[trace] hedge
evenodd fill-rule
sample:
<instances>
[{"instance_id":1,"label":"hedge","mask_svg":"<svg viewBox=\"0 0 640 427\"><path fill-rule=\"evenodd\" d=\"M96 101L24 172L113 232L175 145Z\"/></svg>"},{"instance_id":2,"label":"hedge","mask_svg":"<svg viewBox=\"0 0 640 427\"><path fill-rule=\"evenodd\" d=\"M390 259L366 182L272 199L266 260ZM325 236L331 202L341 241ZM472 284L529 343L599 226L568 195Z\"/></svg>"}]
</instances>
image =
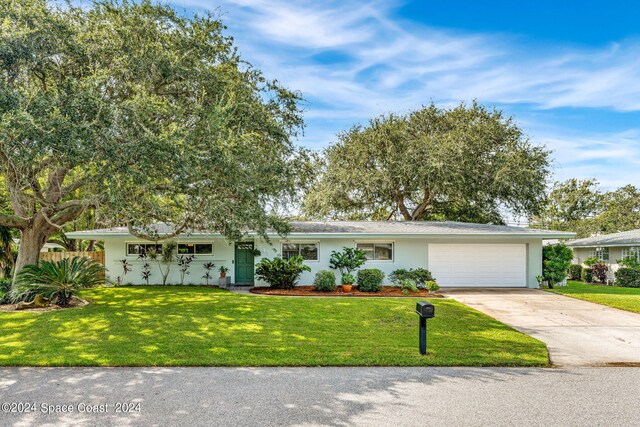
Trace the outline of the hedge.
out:
<instances>
[{"instance_id":1,"label":"hedge","mask_svg":"<svg viewBox=\"0 0 640 427\"><path fill-rule=\"evenodd\" d=\"M615 284L621 287L640 288L640 270L628 268L619 268L615 273Z\"/></svg>"}]
</instances>

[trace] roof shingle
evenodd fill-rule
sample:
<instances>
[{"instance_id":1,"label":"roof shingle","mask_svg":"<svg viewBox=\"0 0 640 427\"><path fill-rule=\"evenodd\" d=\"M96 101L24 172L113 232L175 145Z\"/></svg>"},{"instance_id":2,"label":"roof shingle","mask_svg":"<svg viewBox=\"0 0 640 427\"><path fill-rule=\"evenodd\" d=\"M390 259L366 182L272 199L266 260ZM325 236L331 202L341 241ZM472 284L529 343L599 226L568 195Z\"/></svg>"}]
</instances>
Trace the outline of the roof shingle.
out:
<instances>
[{"instance_id":1,"label":"roof shingle","mask_svg":"<svg viewBox=\"0 0 640 427\"><path fill-rule=\"evenodd\" d=\"M509 226L455 222L451 221L292 221L292 235L299 234L341 234L398 235L505 235L538 236L546 238L571 238L575 234L565 232ZM68 233L70 238L86 238L90 236L129 235L128 229L124 227L110 228L80 231ZM163 223L159 223L152 226L160 235L173 233L173 226ZM191 230L183 234L208 235L217 234L205 231Z\"/></svg>"},{"instance_id":2,"label":"roof shingle","mask_svg":"<svg viewBox=\"0 0 640 427\"><path fill-rule=\"evenodd\" d=\"M573 240L566 243L569 247L587 247L610 246L631 246L640 245L640 229L637 229L615 233Z\"/></svg>"}]
</instances>

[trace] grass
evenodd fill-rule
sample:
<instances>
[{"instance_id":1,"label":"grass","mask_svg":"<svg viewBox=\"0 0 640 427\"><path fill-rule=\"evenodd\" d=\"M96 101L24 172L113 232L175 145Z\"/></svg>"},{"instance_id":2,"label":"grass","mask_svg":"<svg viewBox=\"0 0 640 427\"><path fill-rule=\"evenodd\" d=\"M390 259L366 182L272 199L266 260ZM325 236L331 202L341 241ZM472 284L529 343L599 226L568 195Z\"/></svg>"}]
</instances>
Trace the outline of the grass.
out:
<instances>
[{"instance_id":1,"label":"grass","mask_svg":"<svg viewBox=\"0 0 640 427\"><path fill-rule=\"evenodd\" d=\"M606 286L594 285L573 281L568 281L566 287L557 287L548 291L612 307L633 312L640 313L640 288L627 288L612 286Z\"/></svg>"},{"instance_id":2,"label":"grass","mask_svg":"<svg viewBox=\"0 0 640 427\"><path fill-rule=\"evenodd\" d=\"M396 366L436 365L441 366L547 366L548 354L544 344L456 301L445 299L433 299L437 317L428 321L428 357L418 353L418 318L414 311L417 299L363 298L301 298L240 295L212 288L196 287L144 287L93 288L82 295L93 303L86 307L44 312L0 312L0 365L41 366Z\"/></svg>"}]
</instances>

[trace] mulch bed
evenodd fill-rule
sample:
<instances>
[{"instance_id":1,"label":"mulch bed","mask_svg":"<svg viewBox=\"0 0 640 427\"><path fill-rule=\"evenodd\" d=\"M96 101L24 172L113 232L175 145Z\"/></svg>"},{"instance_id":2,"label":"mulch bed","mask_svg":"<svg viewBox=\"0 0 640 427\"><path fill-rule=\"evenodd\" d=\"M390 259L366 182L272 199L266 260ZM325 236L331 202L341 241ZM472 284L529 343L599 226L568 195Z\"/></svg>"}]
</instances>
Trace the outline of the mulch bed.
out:
<instances>
[{"instance_id":1,"label":"mulch bed","mask_svg":"<svg viewBox=\"0 0 640 427\"><path fill-rule=\"evenodd\" d=\"M425 290L420 290L417 292L404 295L399 287L385 286L381 292L363 292L354 287L352 292L346 293L342 291L341 287L337 287L335 291L331 292L324 292L314 291L312 286L298 286L291 290L273 289L266 287L251 288L250 292L257 294L268 295L291 296L326 297L406 297L413 298L417 297L430 298L443 298L442 295L431 293Z\"/></svg>"},{"instance_id":2,"label":"mulch bed","mask_svg":"<svg viewBox=\"0 0 640 427\"><path fill-rule=\"evenodd\" d=\"M89 302L85 300L80 298L74 297L70 302L70 303L67 307L63 307L53 304L46 307L36 308L28 308L21 310L16 310L16 304L0 304L0 312L42 312L72 308L87 306Z\"/></svg>"}]
</instances>

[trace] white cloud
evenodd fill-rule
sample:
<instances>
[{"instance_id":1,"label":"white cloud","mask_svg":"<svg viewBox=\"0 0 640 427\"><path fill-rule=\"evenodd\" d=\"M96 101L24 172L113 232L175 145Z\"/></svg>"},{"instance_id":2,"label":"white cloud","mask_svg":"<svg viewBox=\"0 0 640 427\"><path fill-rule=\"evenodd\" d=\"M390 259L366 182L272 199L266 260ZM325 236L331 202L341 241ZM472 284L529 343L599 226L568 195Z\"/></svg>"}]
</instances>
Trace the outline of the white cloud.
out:
<instances>
[{"instance_id":1,"label":"white cloud","mask_svg":"<svg viewBox=\"0 0 640 427\"><path fill-rule=\"evenodd\" d=\"M178 0L175 4L207 8L219 6L243 55L272 78L277 78L287 86L301 91L307 100L305 117L310 126L304 141L308 145L318 148L332 140L331 135L348 127L345 123L363 122L377 114L414 109L433 100L444 105L476 99L489 104L529 106L517 117L529 130L535 141L547 143L554 150L558 164L557 179L573 176L584 177L595 176L608 186L639 181L640 133L634 129L624 133L591 132L587 129L556 128L552 132L533 117L535 111L577 107L625 112L640 111L640 43L632 38L608 46L582 47L535 43L522 37L512 38L507 34L478 34L427 27L395 16L395 5L389 1L337 1L229 0L213 4L205 0Z\"/></svg>"},{"instance_id":2,"label":"white cloud","mask_svg":"<svg viewBox=\"0 0 640 427\"><path fill-rule=\"evenodd\" d=\"M562 181L572 177L587 178L593 177L597 178L605 189L613 189L627 184L640 182L640 129L630 129L622 132L609 134L593 134L585 136L576 134L560 136L556 135L548 136L542 135L537 139L541 142L554 149L554 154L557 159L555 171L555 180ZM559 135L564 131L558 130Z\"/></svg>"}]
</instances>

